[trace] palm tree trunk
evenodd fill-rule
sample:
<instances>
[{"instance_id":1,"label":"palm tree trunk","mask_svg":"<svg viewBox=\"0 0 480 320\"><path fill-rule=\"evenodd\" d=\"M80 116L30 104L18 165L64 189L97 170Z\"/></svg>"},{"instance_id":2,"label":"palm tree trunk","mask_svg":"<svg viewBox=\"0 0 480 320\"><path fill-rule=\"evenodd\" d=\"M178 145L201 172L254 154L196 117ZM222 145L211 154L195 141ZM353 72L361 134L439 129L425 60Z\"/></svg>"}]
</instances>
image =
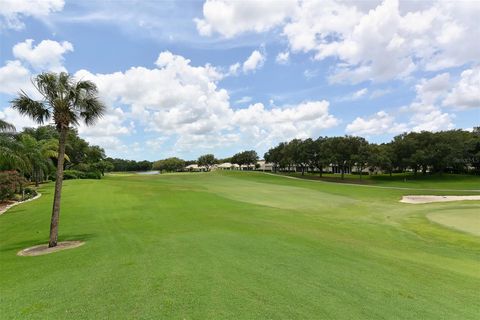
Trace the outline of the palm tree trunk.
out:
<instances>
[{"instance_id":1,"label":"palm tree trunk","mask_svg":"<svg viewBox=\"0 0 480 320\"><path fill-rule=\"evenodd\" d=\"M49 247L54 247L57 245L58 235L58 229L60 208L61 196L61 192L63 181L63 175L64 167L63 169L65 153L65 148L67 132L68 128L62 128L60 132L59 140L59 144L58 159L55 185L54 198L52 213L50 230Z\"/></svg>"}]
</instances>

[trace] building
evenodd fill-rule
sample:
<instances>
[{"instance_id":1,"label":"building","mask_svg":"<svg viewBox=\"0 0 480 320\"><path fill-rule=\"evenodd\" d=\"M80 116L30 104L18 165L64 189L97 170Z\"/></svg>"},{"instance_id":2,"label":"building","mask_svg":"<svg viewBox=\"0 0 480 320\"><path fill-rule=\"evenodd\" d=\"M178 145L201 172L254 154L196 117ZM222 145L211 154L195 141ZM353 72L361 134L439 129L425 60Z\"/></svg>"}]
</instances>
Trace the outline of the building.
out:
<instances>
[{"instance_id":1,"label":"building","mask_svg":"<svg viewBox=\"0 0 480 320\"><path fill-rule=\"evenodd\" d=\"M194 172L203 172L207 171L207 168L204 166L199 166L196 164L192 164L185 167L186 172L187 171Z\"/></svg>"}]
</instances>

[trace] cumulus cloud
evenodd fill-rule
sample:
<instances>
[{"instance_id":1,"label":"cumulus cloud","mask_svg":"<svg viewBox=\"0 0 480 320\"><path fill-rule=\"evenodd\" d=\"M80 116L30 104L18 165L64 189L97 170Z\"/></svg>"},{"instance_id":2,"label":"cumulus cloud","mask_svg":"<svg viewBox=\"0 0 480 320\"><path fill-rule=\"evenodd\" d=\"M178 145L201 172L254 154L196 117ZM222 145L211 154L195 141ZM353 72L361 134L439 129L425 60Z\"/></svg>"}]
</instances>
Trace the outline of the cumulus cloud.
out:
<instances>
[{"instance_id":1,"label":"cumulus cloud","mask_svg":"<svg viewBox=\"0 0 480 320\"><path fill-rule=\"evenodd\" d=\"M210 36L214 33L218 33L226 38L230 38L241 33L250 31L259 32L267 31L276 26L281 24L296 6L296 0L288 0L278 1L274 0L254 1L235 1L213 0L207 0L203 6L203 19L198 18L194 19L198 31L201 35Z\"/></svg>"},{"instance_id":2,"label":"cumulus cloud","mask_svg":"<svg viewBox=\"0 0 480 320\"><path fill-rule=\"evenodd\" d=\"M63 55L68 52L73 52L73 46L69 41L60 42L49 40L42 40L37 46L33 46L33 39L28 39L23 42L16 44L12 49L14 57L18 59L26 62L38 71L47 71L58 72L67 71L63 65L64 59Z\"/></svg>"},{"instance_id":3,"label":"cumulus cloud","mask_svg":"<svg viewBox=\"0 0 480 320\"><path fill-rule=\"evenodd\" d=\"M20 61L14 60L16 61L7 61L5 65L0 68L0 93L8 94L11 95L15 94L21 90L25 90L27 92L32 92L33 87L30 81L31 73L27 68L22 65Z\"/></svg>"},{"instance_id":4,"label":"cumulus cloud","mask_svg":"<svg viewBox=\"0 0 480 320\"><path fill-rule=\"evenodd\" d=\"M397 134L403 132L407 129L405 124L400 124L395 122L395 118L384 111L380 111L372 116L365 118L361 117L357 117L352 123L348 124L346 128L346 132L350 134L365 136L388 134Z\"/></svg>"},{"instance_id":5,"label":"cumulus cloud","mask_svg":"<svg viewBox=\"0 0 480 320\"><path fill-rule=\"evenodd\" d=\"M26 17L43 18L54 12L61 11L64 6L64 0L2 0L0 7L0 29L5 28L19 30L24 28L24 24L22 21L22 17Z\"/></svg>"},{"instance_id":6,"label":"cumulus cloud","mask_svg":"<svg viewBox=\"0 0 480 320\"><path fill-rule=\"evenodd\" d=\"M125 71L108 74L93 74L85 70L77 72L76 76L94 81L98 85L101 96L110 104L120 104L128 107L129 111L124 113L117 109L118 115L111 118L112 132L121 126L125 127L125 134L134 128L125 125L125 117L141 123L147 131L172 139L174 146L178 152L190 152L194 150L204 150L236 143L240 141L252 141L253 136L260 145L298 137L305 137L317 134L322 130L337 125L340 121L329 113L327 101L314 101L288 106L266 108L261 103L251 104L248 108L236 110L232 108L228 92L217 85L223 75L212 65L192 66L189 60L169 52L161 52L156 62L157 68L134 67ZM85 130L101 133L106 125L99 121L98 125L102 130L93 128ZM160 146L160 142L152 138L151 145ZM243 103L250 101L250 97L243 97ZM90 132L84 131L90 136L95 136Z\"/></svg>"},{"instance_id":7,"label":"cumulus cloud","mask_svg":"<svg viewBox=\"0 0 480 320\"><path fill-rule=\"evenodd\" d=\"M236 111L233 117L233 121L238 127L243 134L248 136L254 141L256 141L256 146L268 146L275 142L282 141L294 138L305 138L318 135L322 130L333 127L339 124L339 120L329 113L329 101L321 100L323 101L313 101L302 103L297 105L281 107L275 107L268 109L261 103L256 103L251 105L247 108Z\"/></svg>"},{"instance_id":8,"label":"cumulus cloud","mask_svg":"<svg viewBox=\"0 0 480 320\"><path fill-rule=\"evenodd\" d=\"M474 108L480 108L480 66L473 67L475 68L464 70L461 74L461 76L459 81L448 94L443 101L443 105L450 106L461 109Z\"/></svg>"},{"instance_id":9,"label":"cumulus cloud","mask_svg":"<svg viewBox=\"0 0 480 320\"><path fill-rule=\"evenodd\" d=\"M283 29L282 34L288 40L289 48L292 52L312 53L314 59L321 60L331 57L336 58L338 62L329 78L330 82L342 82L357 83L368 80L381 82L397 78L404 79L417 70L437 71L448 68L460 66L473 62L479 62L480 48L477 43L480 36L478 25L480 6L477 1L401 2L394 0L385 0L380 3L368 2L310 1L277 2L261 14L252 13L258 5L263 5L267 2L227 2L215 0L204 3L204 19L197 19L197 26L201 34L208 35L215 31L227 37L231 37L247 31L262 32L278 27Z\"/></svg>"},{"instance_id":10,"label":"cumulus cloud","mask_svg":"<svg viewBox=\"0 0 480 320\"><path fill-rule=\"evenodd\" d=\"M452 129L455 127L453 123L455 115L447 112L442 111L440 103L445 97L452 86L449 73L443 73L429 79L420 79L415 86L416 95L412 103L399 109L400 113L407 117L407 121L397 122L394 116L383 111L378 112L372 116L366 117L358 117L346 127L346 132L359 135L378 135L390 133L395 134L407 131L423 131L421 130L435 131ZM465 79L470 79L470 71L461 75L465 75ZM452 89L450 94L456 90ZM455 88L460 86L458 83Z\"/></svg>"},{"instance_id":11,"label":"cumulus cloud","mask_svg":"<svg viewBox=\"0 0 480 320\"><path fill-rule=\"evenodd\" d=\"M135 126L132 120L129 121L128 116L121 108L113 108L109 106L105 114L102 118L98 120L97 125L91 126L86 126L85 124L81 124L78 128L79 134L88 141L99 145L103 147L107 150L118 148L122 143L118 137L128 135L134 132Z\"/></svg>"},{"instance_id":12,"label":"cumulus cloud","mask_svg":"<svg viewBox=\"0 0 480 320\"><path fill-rule=\"evenodd\" d=\"M224 76L237 76L241 70L244 74L248 73L253 72L263 66L266 60L266 55L262 46L261 50L254 50L247 58L243 63L238 62L230 65L228 71Z\"/></svg>"},{"instance_id":13,"label":"cumulus cloud","mask_svg":"<svg viewBox=\"0 0 480 320\"><path fill-rule=\"evenodd\" d=\"M415 86L417 94L417 99L421 100L423 103L430 104L434 104L441 96L446 94L450 87L450 77L449 73L442 73L430 79L421 79L417 85Z\"/></svg>"},{"instance_id":14,"label":"cumulus cloud","mask_svg":"<svg viewBox=\"0 0 480 320\"><path fill-rule=\"evenodd\" d=\"M243 64L242 68L245 73L251 72L262 67L266 59L265 54L264 54L257 50L254 50L251 54Z\"/></svg>"},{"instance_id":15,"label":"cumulus cloud","mask_svg":"<svg viewBox=\"0 0 480 320\"><path fill-rule=\"evenodd\" d=\"M455 127L453 123L454 115L441 111L439 107L434 105L425 104L421 102L413 102L409 107L405 109L405 111L412 114L409 125L412 131L436 131L453 129Z\"/></svg>"}]
</instances>

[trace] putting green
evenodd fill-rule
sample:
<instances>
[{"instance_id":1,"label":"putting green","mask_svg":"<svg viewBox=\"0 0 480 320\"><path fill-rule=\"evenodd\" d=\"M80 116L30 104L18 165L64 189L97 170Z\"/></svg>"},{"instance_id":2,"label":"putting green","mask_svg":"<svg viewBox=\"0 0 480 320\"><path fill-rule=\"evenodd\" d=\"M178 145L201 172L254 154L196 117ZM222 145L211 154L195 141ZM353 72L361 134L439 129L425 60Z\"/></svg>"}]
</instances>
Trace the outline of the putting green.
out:
<instances>
[{"instance_id":1,"label":"putting green","mask_svg":"<svg viewBox=\"0 0 480 320\"><path fill-rule=\"evenodd\" d=\"M461 210L444 210L431 213L427 214L428 219L436 223L452 228L475 235L480 236L480 208L465 208Z\"/></svg>"},{"instance_id":2,"label":"putting green","mask_svg":"<svg viewBox=\"0 0 480 320\"><path fill-rule=\"evenodd\" d=\"M42 198L17 206L0 216L0 314L2 319L320 319L476 319L480 313L480 237L432 222L426 217L433 213L450 213L463 218L479 209L479 201L411 205L398 202L404 195L425 194L423 190L402 190L352 186L335 183L321 183L248 172L217 172L150 175L110 175L101 180L68 180L64 182L59 241L85 241L81 247L33 257L17 257L17 251L47 242L53 191L53 183L41 186ZM424 182L422 186L435 188L438 182L445 188L464 188L463 184L443 181ZM462 191L448 193L438 191L429 194L466 194Z\"/></svg>"}]
</instances>

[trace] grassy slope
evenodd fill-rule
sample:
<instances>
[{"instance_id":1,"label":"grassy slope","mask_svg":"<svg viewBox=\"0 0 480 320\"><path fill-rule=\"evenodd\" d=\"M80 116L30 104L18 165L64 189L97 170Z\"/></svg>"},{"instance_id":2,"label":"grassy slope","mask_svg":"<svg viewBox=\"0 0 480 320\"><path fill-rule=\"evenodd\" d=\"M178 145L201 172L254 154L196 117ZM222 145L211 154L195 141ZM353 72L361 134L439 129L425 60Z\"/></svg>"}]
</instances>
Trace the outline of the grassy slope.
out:
<instances>
[{"instance_id":1,"label":"grassy slope","mask_svg":"<svg viewBox=\"0 0 480 320\"><path fill-rule=\"evenodd\" d=\"M438 210L471 211L480 206L478 202L445 203L414 206L397 202L400 197L413 191L380 189L303 181L252 173L154 175L150 176L116 176L100 180L65 181L59 240L82 239L88 243L80 248L39 257L16 257L18 249L47 241L52 192L52 185L43 186L44 196L33 202L18 206L0 218L0 313L5 318L90 318L152 318L198 319L309 318L364 319L400 318L405 319L476 319L480 311L480 238L443 227L428 220L425 215Z\"/></svg>"}]
</instances>

